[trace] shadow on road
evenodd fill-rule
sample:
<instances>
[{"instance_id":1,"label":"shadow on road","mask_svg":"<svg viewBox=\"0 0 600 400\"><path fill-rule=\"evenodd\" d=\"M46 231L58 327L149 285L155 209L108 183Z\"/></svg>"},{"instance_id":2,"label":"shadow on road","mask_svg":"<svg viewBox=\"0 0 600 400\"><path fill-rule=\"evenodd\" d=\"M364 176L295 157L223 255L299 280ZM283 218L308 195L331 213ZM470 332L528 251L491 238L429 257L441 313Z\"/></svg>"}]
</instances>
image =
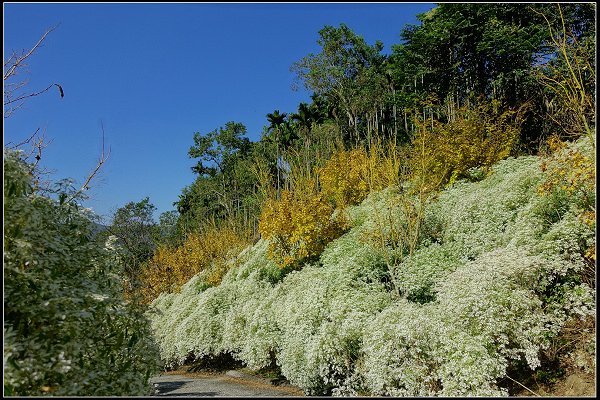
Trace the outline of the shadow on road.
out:
<instances>
[{"instance_id":1,"label":"shadow on road","mask_svg":"<svg viewBox=\"0 0 600 400\"><path fill-rule=\"evenodd\" d=\"M198 396L205 397L213 397L219 395L219 393L214 391L195 392L177 393L171 393L183 387L187 383L190 381L171 381L169 382L162 382L159 384L155 384L155 388L156 392L155 395L159 396L180 397Z\"/></svg>"},{"instance_id":2,"label":"shadow on road","mask_svg":"<svg viewBox=\"0 0 600 400\"><path fill-rule=\"evenodd\" d=\"M228 371L227 374L218 375L196 376L189 376L175 375L171 374L158 376L150 379L155 391L153 396L176 397L262 397L266 396L273 397L302 396L301 390L275 386L261 379L233 371Z\"/></svg>"}]
</instances>

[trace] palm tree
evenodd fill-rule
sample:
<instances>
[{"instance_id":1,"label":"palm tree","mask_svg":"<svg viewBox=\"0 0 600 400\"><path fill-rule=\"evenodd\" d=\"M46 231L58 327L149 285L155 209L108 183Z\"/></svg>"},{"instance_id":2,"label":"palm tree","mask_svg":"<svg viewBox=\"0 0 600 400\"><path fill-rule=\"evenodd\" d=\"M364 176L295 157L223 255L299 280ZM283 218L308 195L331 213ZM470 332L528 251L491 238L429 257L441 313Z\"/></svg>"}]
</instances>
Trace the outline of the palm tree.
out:
<instances>
[{"instance_id":1,"label":"palm tree","mask_svg":"<svg viewBox=\"0 0 600 400\"><path fill-rule=\"evenodd\" d=\"M313 118L315 123L321 123L325 120L334 118L331 107L327 100L324 96L316 94L312 94L311 97L312 102L311 106L310 106L313 112Z\"/></svg>"},{"instance_id":2,"label":"palm tree","mask_svg":"<svg viewBox=\"0 0 600 400\"><path fill-rule=\"evenodd\" d=\"M310 135L312 124L318 117L315 107L310 106L306 103L300 103L298 108L298 112L291 115L291 118L298 123L299 131L304 140L304 155L306 164L307 172L309 169L309 157L310 139Z\"/></svg>"},{"instance_id":3,"label":"palm tree","mask_svg":"<svg viewBox=\"0 0 600 400\"><path fill-rule=\"evenodd\" d=\"M314 119L314 112L308 104L304 103L300 103L298 109L297 113L291 115L291 118L296 121L297 121L302 131L303 130L309 131L312 123Z\"/></svg>"},{"instance_id":4,"label":"palm tree","mask_svg":"<svg viewBox=\"0 0 600 400\"><path fill-rule=\"evenodd\" d=\"M276 129L278 128L285 123L287 115L286 112L282 113L281 114L279 110L274 110L274 112L266 115L268 120L270 124L269 129Z\"/></svg>"}]
</instances>

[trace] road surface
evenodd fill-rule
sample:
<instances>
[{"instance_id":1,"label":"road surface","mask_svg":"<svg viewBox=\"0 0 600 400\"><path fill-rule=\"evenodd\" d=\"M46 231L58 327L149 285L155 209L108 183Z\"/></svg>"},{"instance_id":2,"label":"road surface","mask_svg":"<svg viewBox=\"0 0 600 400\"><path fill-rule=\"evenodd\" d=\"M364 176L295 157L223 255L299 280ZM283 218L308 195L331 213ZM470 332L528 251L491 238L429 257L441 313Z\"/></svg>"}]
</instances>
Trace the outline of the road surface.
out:
<instances>
[{"instance_id":1,"label":"road surface","mask_svg":"<svg viewBox=\"0 0 600 400\"><path fill-rule=\"evenodd\" d=\"M224 373L208 373L204 372L192 373L165 373L150 380L155 390L155 396L200 397L250 397L254 396L265 397L278 397L303 396L302 391L295 387L288 385L274 386L266 379L257 377L236 371L228 371Z\"/></svg>"}]
</instances>

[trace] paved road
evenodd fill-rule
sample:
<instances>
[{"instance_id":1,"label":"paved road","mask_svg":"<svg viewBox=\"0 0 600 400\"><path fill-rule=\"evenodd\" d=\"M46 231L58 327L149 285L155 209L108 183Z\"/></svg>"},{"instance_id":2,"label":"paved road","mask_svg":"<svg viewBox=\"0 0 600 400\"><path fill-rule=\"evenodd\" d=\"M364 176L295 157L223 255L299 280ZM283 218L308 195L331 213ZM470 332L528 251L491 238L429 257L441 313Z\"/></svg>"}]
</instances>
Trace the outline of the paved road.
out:
<instances>
[{"instance_id":1,"label":"paved road","mask_svg":"<svg viewBox=\"0 0 600 400\"><path fill-rule=\"evenodd\" d=\"M289 386L273 386L267 380L238 373L237 371L229 371L225 374L218 374L198 373L181 375L177 374L165 374L152 378L151 383L155 386L155 396L200 397L251 397L255 396L266 397L303 396L302 392L296 388Z\"/></svg>"}]
</instances>

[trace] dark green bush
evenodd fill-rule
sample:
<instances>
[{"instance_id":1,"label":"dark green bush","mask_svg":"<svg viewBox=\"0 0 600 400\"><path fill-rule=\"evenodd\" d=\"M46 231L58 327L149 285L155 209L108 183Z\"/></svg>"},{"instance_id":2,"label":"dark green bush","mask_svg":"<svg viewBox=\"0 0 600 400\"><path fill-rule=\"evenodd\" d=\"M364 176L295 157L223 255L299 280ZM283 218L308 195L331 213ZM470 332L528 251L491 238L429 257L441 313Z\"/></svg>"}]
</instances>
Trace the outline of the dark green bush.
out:
<instances>
[{"instance_id":1,"label":"dark green bush","mask_svg":"<svg viewBox=\"0 0 600 400\"><path fill-rule=\"evenodd\" d=\"M96 241L92 235L90 215L77 204L63 201L67 198L64 192L57 193L60 202L34 192L30 168L17 153L4 150L4 215L5 219L4 242L4 394L13 396L66 395L141 395L149 393L148 378L159 369L157 348L148 331L148 323L140 306L124 301L121 276L122 268L118 263L113 251Z\"/></svg>"}]
</instances>

